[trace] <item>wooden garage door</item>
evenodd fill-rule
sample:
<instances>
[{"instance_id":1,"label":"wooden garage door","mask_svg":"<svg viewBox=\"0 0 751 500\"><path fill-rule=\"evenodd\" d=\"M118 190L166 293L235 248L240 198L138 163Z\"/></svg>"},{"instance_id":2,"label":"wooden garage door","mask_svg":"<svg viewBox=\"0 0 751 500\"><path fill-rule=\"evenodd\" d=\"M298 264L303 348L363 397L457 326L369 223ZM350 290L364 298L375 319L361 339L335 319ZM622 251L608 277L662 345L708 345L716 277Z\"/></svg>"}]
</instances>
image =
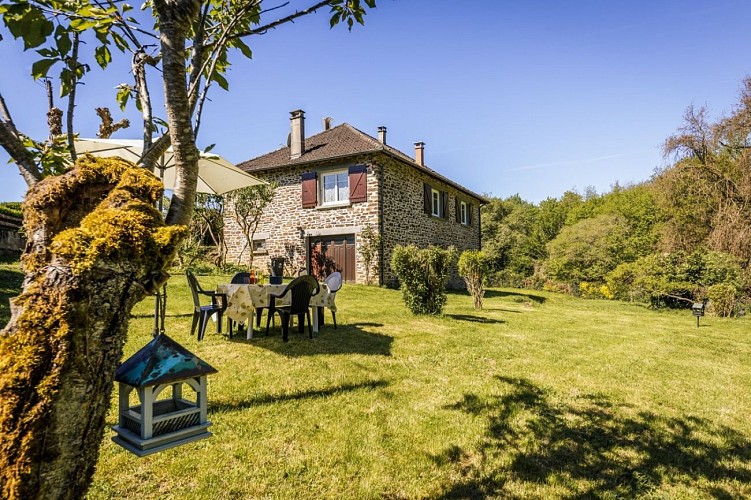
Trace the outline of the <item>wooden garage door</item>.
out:
<instances>
[{"instance_id":1,"label":"wooden garage door","mask_svg":"<svg viewBox=\"0 0 751 500\"><path fill-rule=\"evenodd\" d=\"M355 272L355 238L354 234L311 238L310 243L310 250L308 255L313 256L314 252L321 251L325 257L331 258L334 262L336 268L340 271L345 282L354 282L356 277ZM313 267L311 262L311 270Z\"/></svg>"}]
</instances>

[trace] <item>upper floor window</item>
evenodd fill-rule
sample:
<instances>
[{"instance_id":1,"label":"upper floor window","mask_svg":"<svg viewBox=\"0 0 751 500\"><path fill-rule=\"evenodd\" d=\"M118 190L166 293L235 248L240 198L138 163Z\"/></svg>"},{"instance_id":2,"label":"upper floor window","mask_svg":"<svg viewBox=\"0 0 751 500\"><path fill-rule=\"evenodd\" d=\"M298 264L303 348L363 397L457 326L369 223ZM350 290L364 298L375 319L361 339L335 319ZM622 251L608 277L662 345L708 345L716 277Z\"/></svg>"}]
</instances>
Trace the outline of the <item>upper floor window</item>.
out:
<instances>
[{"instance_id":1,"label":"upper floor window","mask_svg":"<svg viewBox=\"0 0 751 500\"><path fill-rule=\"evenodd\" d=\"M467 225L469 220L468 215L468 207L466 202L460 202L460 223L464 225Z\"/></svg>"},{"instance_id":2,"label":"upper floor window","mask_svg":"<svg viewBox=\"0 0 751 500\"><path fill-rule=\"evenodd\" d=\"M322 172L306 172L301 175L301 200L303 208L341 206L368 201L367 176L367 165L354 165L345 169Z\"/></svg>"},{"instance_id":3,"label":"upper floor window","mask_svg":"<svg viewBox=\"0 0 751 500\"><path fill-rule=\"evenodd\" d=\"M440 192L435 189L431 189L432 209L432 215L437 217L441 217L441 199Z\"/></svg>"},{"instance_id":4,"label":"upper floor window","mask_svg":"<svg viewBox=\"0 0 751 500\"><path fill-rule=\"evenodd\" d=\"M424 201L424 213L433 217L446 218L447 216L448 193L435 188L427 183L423 183Z\"/></svg>"},{"instance_id":5,"label":"upper floor window","mask_svg":"<svg viewBox=\"0 0 751 500\"><path fill-rule=\"evenodd\" d=\"M340 203L348 202L350 193L349 184L349 175L347 171L338 171L340 172L325 173L321 175L321 189L322 195L321 199L323 204Z\"/></svg>"}]
</instances>

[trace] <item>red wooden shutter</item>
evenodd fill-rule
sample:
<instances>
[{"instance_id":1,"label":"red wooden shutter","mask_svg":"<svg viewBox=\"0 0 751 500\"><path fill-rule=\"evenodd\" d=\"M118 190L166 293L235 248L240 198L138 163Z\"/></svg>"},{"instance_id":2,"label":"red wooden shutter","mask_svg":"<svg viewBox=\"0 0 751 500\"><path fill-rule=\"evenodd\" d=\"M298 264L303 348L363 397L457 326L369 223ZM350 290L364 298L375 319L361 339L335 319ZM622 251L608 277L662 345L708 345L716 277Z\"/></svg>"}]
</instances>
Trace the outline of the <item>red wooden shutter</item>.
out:
<instances>
[{"instance_id":1,"label":"red wooden shutter","mask_svg":"<svg viewBox=\"0 0 751 500\"><path fill-rule=\"evenodd\" d=\"M367 201L367 167L364 165L357 165L349 168L348 172L349 178L349 199L350 203L365 202Z\"/></svg>"},{"instance_id":2,"label":"red wooden shutter","mask_svg":"<svg viewBox=\"0 0 751 500\"><path fill-rule=\"evenodd\" d=\"M461 203L458 197L455 197L455 220L457 223L461 223Z\"/></svg>"},{"instance_id":3,"label":"red wooden shutter","mask_svg":"<svg viewBox=\"0 0 751 500\"><path fill-rule=\"evenodd\" d=\"M302 208L314 208L317 204L317 172L308 172L303 174L302 175Z\"/></svg>"},{"instance_id":4,"label":"red wooden shutter","mask_svg":"<svg viewBox=\"0 0 751 500\"><path fill-rule=\"evenodd\" d=\"M474 208L473 204L469 203L468 205L467 203L467 225L472 225L472 216Z\"/></svg>"},{"instance_id":5,"label":"red wooden shutter","mask_svg":"<svg viewBox=\"0 0 751 500\"><path fill-rule=\"evenodd\" d=\"M442 218L447 219L448 217L448 193L444 191L440 191L441 197L441 201L440 214Z\"/></svg>"}]
</instances>

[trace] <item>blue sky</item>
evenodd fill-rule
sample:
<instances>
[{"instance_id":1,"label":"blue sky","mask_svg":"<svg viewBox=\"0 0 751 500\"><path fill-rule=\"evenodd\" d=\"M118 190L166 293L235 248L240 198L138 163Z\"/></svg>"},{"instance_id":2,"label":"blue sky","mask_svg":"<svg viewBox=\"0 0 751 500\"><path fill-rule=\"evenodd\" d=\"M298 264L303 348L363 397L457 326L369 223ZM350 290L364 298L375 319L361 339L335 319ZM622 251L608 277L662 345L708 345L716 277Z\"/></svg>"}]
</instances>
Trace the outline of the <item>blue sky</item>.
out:
<instances>
[{"instance_id":1,"label":"blue sky","mask_svg":"<svg viewBox=\"0 0 751 500\"><path fill-rule=\"evenodd\" d=\"M230 92L214 92L205 112L198 141L201 148L216 142L215 152L236 163L283 146L289 131L289 110L305 109L307 135L322 131L321 118L331 116L335 125L346 122L376 137L378 125L388 126L388 143L412 156L415 142L424 140L426 164L476 192L505 198L516 193L533 202L560 195L568 189L607 191L612 184L645 181L664 163L660 144L680 126L687 105L709 106L712 118L729 112L736 101L741 82L751 68L748 48L751 44L751 3L744 0L597 0L472 1L378 0L378 8L368 13L365 27L329 29L327 13L322 12L248 40L255 57L250 61L236 57L229 76ZM46 136L45 90L28 76L33 60L3 28L0 55L3 66L0 88L20 129L39 138ZM108 105L118 119L122 116L114 103L114 85L131 80L127 58L106 73L94 68L79 93L76 123L81 136L94 138L98 124L93 108ZM6 165L7 155L0 151L0 201L20 200L26 188L14 165ZM135 125L114 137L139 138L138 114L128 113ZM160 81L151 81L152 93L159 93ZM300 9L309 2L291 2Z\"/></svg>"}]
</instances>

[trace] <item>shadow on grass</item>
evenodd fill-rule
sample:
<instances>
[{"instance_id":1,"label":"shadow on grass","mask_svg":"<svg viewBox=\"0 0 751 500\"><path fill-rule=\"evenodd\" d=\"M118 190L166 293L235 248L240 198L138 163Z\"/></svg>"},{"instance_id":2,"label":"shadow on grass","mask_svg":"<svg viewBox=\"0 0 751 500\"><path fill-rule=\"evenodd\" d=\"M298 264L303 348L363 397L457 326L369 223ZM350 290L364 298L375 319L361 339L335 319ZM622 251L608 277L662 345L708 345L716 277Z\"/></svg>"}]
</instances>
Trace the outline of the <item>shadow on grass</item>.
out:
<instances>
[{"instance_id":1,"label":"shadow on grass","mask_svg":"<svg viewBox=\"0 0 751 500\"><path fill-rule=\"evenodd\" d=\"M359 354L368 355L391 356L392 337L378 333L372 330L382 327L381 323L363 322L359 323L338 324L336 330L329 324L322 326L319 332L314 332L312 341L308 336L307 324L304 333L299 333L297 326L290 327L288 343L282 342L281 327L271 328L267 337L265 334L265 327L255 329L253 339L247 341L245 330L235 334L230 342L251 343L256 346L289 357L298 357L331 354Z\"/></svg>"},{"instance_id":2,"label":"shadow on grass","mask_svg":"<svg viewBox=\"0 0 751 500\"><path fill-rule=\"evenodd\" d=\"M740 431L697 417L667 417L648 412L634 413L629 406L613 404L607 397L596 395L583 396L574 404L552 402L544 390L523 379L497 377L502 395L482 398L470 393L449 408L487 419L487 431L477 449L466 450L454 445L433 458L437 463L456 467L462 479L448 487L439 498L523 497L533 492L540 494L540 486L551 485L556 495L565 498L635 497L649 494L662 486L684 485L714 498L735 498L747 492L751 478L751 442Z\"/></svg>"},{"instance_id":3,"label":"shadow on grass","mask_svg":"<svg viewBox=\"0 0 751 500\"><path fill-rule=\"evenodd\" d=\"M0 269L0 328L6 325L10 318L10 310L9 299L16 296L20 293L24 276L20 270Z\"/></svg>"},{"instance_id":4,"label":"shadow on grass","mask_svg":"<svg viewBox=\"0 0 751 500\"><path fill-rule=\"evenodd\" d=\"M358 383L344 384L327 388L279 395L268 394L238 402L208 401L208 411L211 412L215 411L224 412L238 411L262 405L269 405L289 401L293 401L326 397L333 396L349 392L363 390L372 390L382 388L388 386L388 382L384 380L377 380Z\"/></svg>"},{"instance_id":5,"label":"shadow on grass","mask_svg":"<svg viewBox=\"0 0 751 500\"><path fill-rule=\"evenodd\" d=\"M164 318L192 318L193 314L192 312L188 313L166 313ZM154 314L154 310L148 313L144 313L132 314L129 316L134 319L152 318L153 320Z\"/></svg>"},{"instance_id":6,"label":"shadow on grass","mask_svg":"<svg viewBox=\"0 0 751 500\"><path fill-rule=\"evenodd\" d=\"M454 320L460 321L477 323L486 324L501 324L506 322L502 320L488 318L480 316L476 316L463 314L446 314L445 317L450 318Z\"/></svg>"},{"instance_id":7,"label":"shadow on grass","mask_svg":"<svg viewBox=\"0 0 751 500\"><path fill-rule=\"evenodd\" d=\"M515 296L528 299L539 304L543 304L547 299L542 296L530 293L515 292L511 292L496 290L486 290L484 297L487 298L496 298L513 297Z\"/></svg>"}]
</instances>

